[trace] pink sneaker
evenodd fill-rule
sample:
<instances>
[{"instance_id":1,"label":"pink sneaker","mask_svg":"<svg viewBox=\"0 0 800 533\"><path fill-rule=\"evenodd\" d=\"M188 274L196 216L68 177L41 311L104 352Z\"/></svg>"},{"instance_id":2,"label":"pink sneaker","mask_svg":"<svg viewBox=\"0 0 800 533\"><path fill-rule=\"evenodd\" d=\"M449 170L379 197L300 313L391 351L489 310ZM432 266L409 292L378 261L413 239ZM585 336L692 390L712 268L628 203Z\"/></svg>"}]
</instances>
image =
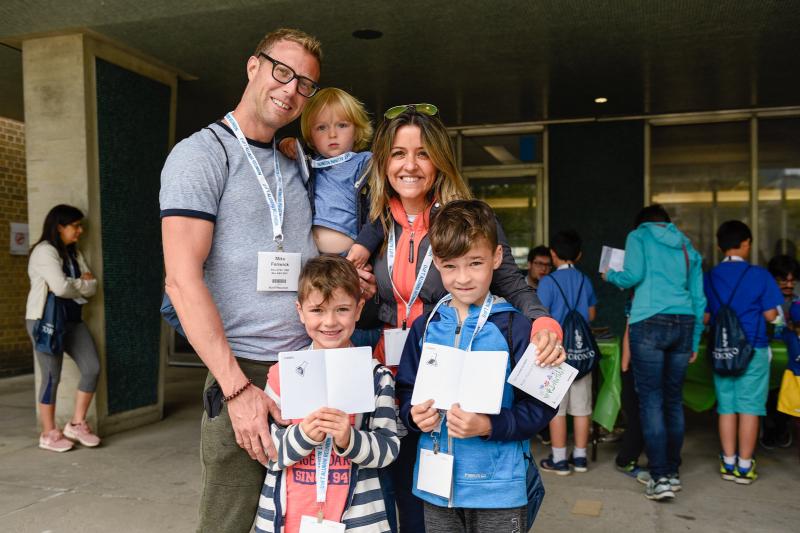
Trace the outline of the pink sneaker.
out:
<instances>
[{"instance_id":1,"label":"pink sneaker","mask_svg":"<svg viewBox=\"0 0 800 533\"><path fill-rule=\"evenodd\" d=\"M83 421L78 424L67 423L64 428L63 432L66 437L74 441L78 441L82 445L88 447L97 447L100 443L100 438L96 435L92 433L90 428L86 421Z\"/></svg>"},{"instance_id":2,"label":"pink sneaker","mask_svg":"<svg viewBox=\"0 0 800 533\"><path fill-rule=\"evenodd\" d=\"M65 452L71 450L73 447L73 443L69 440L65 438L61 431L57 429L52 430L40 435L39 443L39 447L46 450L57 452Z\"/></svg>"}]
</instances>

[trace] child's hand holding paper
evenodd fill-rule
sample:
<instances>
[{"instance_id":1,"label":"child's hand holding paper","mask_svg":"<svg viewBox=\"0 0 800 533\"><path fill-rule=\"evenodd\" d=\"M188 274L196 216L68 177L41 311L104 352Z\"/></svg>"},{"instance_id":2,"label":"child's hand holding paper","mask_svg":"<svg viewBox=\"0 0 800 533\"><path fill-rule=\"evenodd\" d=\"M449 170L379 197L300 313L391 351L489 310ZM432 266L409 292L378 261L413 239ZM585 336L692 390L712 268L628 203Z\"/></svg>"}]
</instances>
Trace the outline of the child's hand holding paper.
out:
<instances>
[{"instance_id":1,"label":"child's hand holding paper","mask_svg":"<svg viewBox=\"0 0 800 533\"><path fill-rule=\"evenodd\" d=\"M414 422L422 432L428 432L432 431L438 426L440 418L438 410L433 407L434 401L435 400L431 399L420 404L412 406L410 413Z\"/></svg>"}]
</instances>

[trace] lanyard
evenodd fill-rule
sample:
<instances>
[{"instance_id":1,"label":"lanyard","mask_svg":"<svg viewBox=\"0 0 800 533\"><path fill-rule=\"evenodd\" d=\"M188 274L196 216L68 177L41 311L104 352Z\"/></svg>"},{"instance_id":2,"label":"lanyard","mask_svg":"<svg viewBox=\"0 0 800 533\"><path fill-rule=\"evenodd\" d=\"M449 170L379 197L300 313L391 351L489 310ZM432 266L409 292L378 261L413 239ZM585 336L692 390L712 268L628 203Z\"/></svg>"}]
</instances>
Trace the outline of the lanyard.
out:
<instances>
[{"instance_id":1,"label":"lanyard","mask_svg":"<svg viewBox=\"0 0 800 533\"><path fill-rule=\"evenodd\" d=\"M330 460L333 443L333 437L327 436L322 445L316 446L315 452L316 454L315 466L316 482L316 501L323 504L326 500L326 495L328 483L329 469Z\"/></svg>"},{"instance_id":2,"label":"lanyard","mask_svg":"<svg viewBox=\"0 0 800 533\"><path fill-rule=\"evenodd\" d=\"M284 201L283 180L278 159L276 144L273 138L273 162L276 185L276 193L274 197L260 166L236 120L231 111L225 116L257 178L261 187L270 210L274 240L277 244L279 250L283 251L283 237L282 228L284 212Z\"/></svg>"},{"instance_id":3,"label":"lanyard","mask_svg":"<svg viewBox=\"0 0 800 533\"><path fill-rule=\"evenodd\" d=\"M76 270L75 264L77 263L77 256L74 260L72 256L68 254L68 262L67 260L68 268L69 270L72 278L79 278L78 274Z\"/></svg>"},{"instance_id":4,"label":"lanyard","mask_svg":"<svg viewBox=\"0 0 800 533\"><path fill-rule=\"evenodd\" d=\"M472 344L478 333L486 323L490 315L494 299L491 293L488 293L482 305L478 318L478 320L467 347L467 351L471 351ZM431 432L431 436L433 443L433 451L436 455L440 450L440 442L441 430L445 415L445 412L440 410L440 418L437 427ZM440 306L444 303L452 300L452 295L446 294L435 306L428 318L423 339L424 343L430 321ZM448 452L452 454L452 447L448 445Z\"/></svg>"},{"instance_id":5,"label":"lanyard","mask_svg":"<svg viewBox=\"0 0 800 533\"><path fill-rule=\"evenodd\" d=\"M341 163L346 162L353 158L355 154L354 152L347 152L338 156L326 159L315 160L311 159L311 168L326 168L334 166Z\"/></svg>"},{"instance_id":6,"label":"lanyard","mask_svg":"<svg viewBox=\"0 0 800 533\"><path fill-rule=\"evenodd\" d=\"M477 323L471 337L468 345L466 351L471 351L472 344L478 333L486 323L490 315L493 303L493 297L491 293L488 293L483 303L479 314ZM440 306L444 303L452 300L452 295L447 294L438 302L429 316L425 327L426 334L430 321ZM423 337L423 343L426 341Z\"/></svg>"},{"instance_id":7,"label":"lanyard","mask_svg":"<svg viewBox=\"0 0 800 533\"><path fill-rule=\"evenodd\" d=\"M406 310L405 318L402 324L402 329L407 329L407 321L413 304L419 295L431 266L432 258L432 250L429 246L415 281L412 292L408 302L403 298L397 290L393 281L393 269L396 252L395 233L395 227L393 222L390 232L389 239L387 246L387 265L390 281L394 294L405 304Z\"/></svg>"}]
</instances>

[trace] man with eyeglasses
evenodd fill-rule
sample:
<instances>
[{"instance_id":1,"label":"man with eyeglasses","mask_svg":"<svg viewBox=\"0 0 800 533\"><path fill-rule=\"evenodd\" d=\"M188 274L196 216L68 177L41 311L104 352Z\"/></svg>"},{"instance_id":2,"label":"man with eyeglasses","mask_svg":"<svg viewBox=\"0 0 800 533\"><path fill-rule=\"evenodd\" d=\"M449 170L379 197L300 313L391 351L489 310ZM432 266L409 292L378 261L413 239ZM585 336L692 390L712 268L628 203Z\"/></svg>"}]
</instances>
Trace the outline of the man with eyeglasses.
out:
<instances>
[{"instance_id":1,"label":"man with eyeglasses","mask_svg":"<svg viewBox=\"0 0 800 533\"><path fill-rule=\"evenodd\" d=\"M792 314L792 307L800 305L800 299L795 292L797 277L800 273L800 264L792 255L775 255L769 262L767 268L777 283L784 300L780 308L785 323L785 327L776 327L775 337L787 343L787 350L791 345L786 336L795 335L799 324L793 323ZM768 392L766 416L762 418L759 439L759 444L766 449L773 449L777 447L790 447L793 441L791 420L789 416L777 410L778 390L776 389Z\"/></svg>"},{"instance_id":2,"label":"man with eyeglasses","mask_svg":"<svg viewBox=\"0 0 800 533\"><path fill-rule=\"evenodd\" d=\"M529 251L527 260L528 272L526 279L529 285L535 290L538 288L539 281L551 272L553 266L549 248L540 244Z\"/></svg>"},{"instance_id":3,"label":"man with eyeglasses","mask_svg":"<svg viewBox=\"0 0 800 533\"><path fill-rule=\"evenodd\" d=\"M280 421L280 411L263 390L267 372L279 352L298 350L308 345L305 329L295 317L296 282L302 263L318 254L311 232L311 209L303 173L298 164L275 150L275 132L299 117L303 108L318 89L321 54L320 43L313 37L295 29L279 29L264 37L246 63L247 84L236 108L221 119L177 144L166 161L161 178L160 204L166 276L165 287L188 339L209 370L204 393L205 411L201 428L202 490L198 531L221 532L249 532L254 521L268 457L276 458L270 434L267 414Z\"/></svg>"}]
</instances>

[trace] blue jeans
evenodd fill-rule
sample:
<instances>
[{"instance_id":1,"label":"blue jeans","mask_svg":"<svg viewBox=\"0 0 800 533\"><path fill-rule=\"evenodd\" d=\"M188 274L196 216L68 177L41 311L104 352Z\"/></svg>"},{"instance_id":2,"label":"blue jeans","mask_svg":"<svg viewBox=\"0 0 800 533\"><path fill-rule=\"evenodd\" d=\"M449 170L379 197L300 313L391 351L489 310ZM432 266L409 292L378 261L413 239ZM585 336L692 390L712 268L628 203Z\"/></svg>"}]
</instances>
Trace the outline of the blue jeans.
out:
<instances>
[{"instance_id":1,"label":"blue jeans","mask_svg":"<svg viewBox=\"0 0 800 533\"><path fill-rule=\"evenodd\" d=\"M640 416L650 472L654 480L678 472L684 435L684 418L682 402L682 388L691 352L695 318L690 315L657 314L645 320L630 325L631 362L635 381L635 388L640 402Z\"/></svg>"}]
</instances>

